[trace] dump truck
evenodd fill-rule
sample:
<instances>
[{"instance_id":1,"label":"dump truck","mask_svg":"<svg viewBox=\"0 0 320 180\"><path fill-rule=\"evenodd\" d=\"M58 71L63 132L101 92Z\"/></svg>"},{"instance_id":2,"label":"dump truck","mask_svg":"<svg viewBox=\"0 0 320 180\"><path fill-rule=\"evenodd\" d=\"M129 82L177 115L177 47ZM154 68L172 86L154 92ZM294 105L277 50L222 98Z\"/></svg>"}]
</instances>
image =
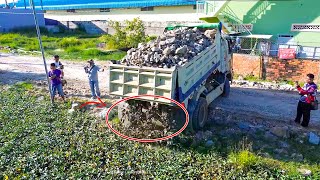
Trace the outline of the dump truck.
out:
<instances>
[{"instance_id":1,"label":"dump truck","mask_svg":"<svg viewBox=\"0 0 320 180\"><path fill-rule=\"evenodd\" d=\"M231 59L231 54L230 45L226 37L221 32L222 27L220 23L207 23L205 24L193 24L169 26L165 30L169 30L180 27L192 28L196 27L202 29L216 29L215 39L213 44L194 57L185 64L174 68L159 68L135 66L128 66L121 64L111 64L109 67L109 94L123 98L145 94L163 96L175 100L184 105L189 114L189 122L188 127L192 130L199 130L204 127L208 119L208 105L219 96L228 96L230 89L230 81L232 80ZM161 104L165 109L176 105L170 101L162 98L142 97L138 100L141 103L148 102ZM176 120L185 122L185 115L180 108L176 108L176 112L173 113ZM122 108L124 108L119 106L119 115Z\"/></svg>"}]
</instances>

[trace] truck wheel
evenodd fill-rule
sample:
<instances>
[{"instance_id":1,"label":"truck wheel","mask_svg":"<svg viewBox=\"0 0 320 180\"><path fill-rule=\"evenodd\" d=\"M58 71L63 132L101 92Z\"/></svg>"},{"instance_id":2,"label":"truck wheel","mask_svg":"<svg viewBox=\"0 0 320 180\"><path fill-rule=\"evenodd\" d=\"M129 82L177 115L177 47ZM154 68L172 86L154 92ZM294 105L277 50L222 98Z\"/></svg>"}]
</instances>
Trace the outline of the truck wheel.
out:
<instances>
[{"instance_id":1,"label":"truck wheel","mask_svg":"<svg viewBox=\"0 0 320 180\"><path fill-rule=\"evenodd\" d=\"M208 114L208 107L206 99L202 97L200 97L198 101L197 105L193 113L193 116L192 121L194 130L198 130L204 127L205 123L207 122Z\"/></svg>"},{"instance_id":2,"label":"truck wheel","mask_svg":"<svg viewBox=\"0 0 320 180\"><path fill-rule=\"evenodd\" d=\"M224 86L224 89L222 95L224 97L228 97L230 93L230 83L228 78L226 78Z\"/></svg>"}]
</instances>

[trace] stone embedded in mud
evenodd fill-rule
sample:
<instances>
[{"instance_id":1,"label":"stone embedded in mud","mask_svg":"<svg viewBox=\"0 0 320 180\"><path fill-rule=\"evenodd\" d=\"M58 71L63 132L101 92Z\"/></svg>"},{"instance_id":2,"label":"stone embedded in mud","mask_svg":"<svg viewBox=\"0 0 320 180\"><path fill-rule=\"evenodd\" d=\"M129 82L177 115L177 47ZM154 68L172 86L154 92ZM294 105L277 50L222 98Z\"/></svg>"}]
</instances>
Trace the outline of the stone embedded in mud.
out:
<instances>
[{"instance_id":1,"label":"stone embedded in mud","mask_svg":"<svg viewBox=\"0 0 320 180\"><path fill-rule=\"evenodd\" d=\"M288 138L290 137L289 128L287 127L274 127L270 129L270 132L275 135L282 138Z\"/></svg>"},{"instance_id":2,"label":"stone embedded in mud","mask_svg":"<svg viewBox=\"0 0 320 180\"><path fill-rule=\"evenodd\" d=\"M251 124L246 122L240 122L239 121L238 126L241 130L245 130L246 131L250 130Z\"/></svg>"},{"instance_id":3,"label":"stone embedded in mud","mask_svg":"<svg viewBox=\"0 0 320 180\"><path fill-rule=\"evenodd\" d=\"M153 120L152 123L157 126L160 127L164 128L165 126L161 121L157 120Z\"/></svg>"},{"instance_id":4,"label":"stone embedded in mud","mask_svg":"<svg viewBox=\"0 0 320 180\"><path fill-rule=\"evenodd\" d=\"M301 162L301 160L302 162L304 158L302 154L293 153L290 157L294 160L297 161Z\"/></svg>"},{"instance_id":5,"label":"stone embedded in mud","mask_svg":"<svg viewBox=\"0 0 320 180\"><path fill-rule=\"evenodd\" d=\"M285 148L289 148L290 146L287 142L281 141L280 140L279 145L280 147Z\"/></svg>"},{"instance_id":6,"label":"stone embedded in mud","mask_svg":"<svg viewBox=\"0 0 320 180\"><path fill-rule=\"evenodd\" d=\"M273 141L271 142L276 141L278 140L277 136L276 136L272 133L268 131L267 131L264 136L265 139L269 141Z\"/></svg>"},{"instance_id":7,"label":"stone embedded in mud","mask_svg":"<svg viewBox=\"0 0 320 180\"><path fill-rule=\"evenodd\" d=\"M110 108L104 108L99 114L100 118L103 120L107 119L106 118L107 113L109 109ZM117 113L116 109L114 107L109 113L108 120L111 120L116 117Z\"/></svg>"},{"instance_id":8,"label":"stone embedded in mud","mask_svg":"<svg viewBox=\"0 0 320 180\"><path fill-rule=\"evenodd\" d=\"M210 131L208 130L206 131L205 131L203 135L203 139L206 140L210 139L213 135L214 134Z\"/></svg>"},{"instance_id":9,"label":"stone embedded in mud","mask_svg":"<svg viewBox=\"0 0 320 180\"><path fill-rule=\"evenodd\" d=\"M211 140L209 140L205 143L205 147L212 147L214 144L215 143Z\"/></svg>"},{"instance_id":10,"label":"stone embedded in mud","mask_svg":"<svg viewBox=\"0 0 320 180\"><path fill-rule=\"evenodd\" d=\"M71 106L72 109L76 109L80 107L80 103L76 102L73 102Z\"/></svg>"},{"instance_id":11,"label":"stone embedded in mud","mask_svg":"<svg viewBox=\"0 0 320 180\"><path fill-rule=\"evenodd\" d=\"M70 114L74 113L76 111L73 109L69 109L68 112Z\"/></svg>"},{"instance_id":12,"label":"stone embedded in mud","mask_svg":"<svg viewBox=\"0 0 320 180\"><path fill-rule=\"evenodd\" d=\"M275 149L274 152L278 154L288 154L288 151L286 149L280 148L282 149Z\"/></svg>"},{"instance_id":13,"label":"stone embedded in mud","mask_svg":"<svg viewBox=\"0 0 320 180\"><path fill-rule=\"evenodd\" d=\"M41 96L37 98L37 101L43 101L44 100L44 96Z\"/></svg>"},{"instance_id":14,"label":"stone embedded in mud","mask_svg":"<svg viewBox=\"0 0 320 180\"><path fill-rule=\"evenodd\" d=\"M307 169L298 169L298 171L301 175L306 176L311 176L312 175L312 171Z\"/></svg>"}]
</instances>

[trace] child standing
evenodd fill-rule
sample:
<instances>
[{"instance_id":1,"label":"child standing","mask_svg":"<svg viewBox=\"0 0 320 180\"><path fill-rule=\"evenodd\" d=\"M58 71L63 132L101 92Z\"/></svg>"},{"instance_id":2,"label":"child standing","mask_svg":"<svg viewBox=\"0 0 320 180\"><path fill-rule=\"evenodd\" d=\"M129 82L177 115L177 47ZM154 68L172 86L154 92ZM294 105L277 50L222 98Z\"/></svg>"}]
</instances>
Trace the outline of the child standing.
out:
<instances>
[{"instance_id":1,"label":"child standing","mask_svg":"<svg viewBox=\"0 0 320 180\"><path fill-rule=\"evenodd\" d=\"M52 100L54 100L54 97L56 93L57 90L59 94L63 100L64 102L65 100L65 99L62 86L61 80L62 74L61 70L57 69L55 63L51 63L50 67L51 71L49 73L49 77L51 80L51 86L52 96Z\"/></svg>"}]
</instances>

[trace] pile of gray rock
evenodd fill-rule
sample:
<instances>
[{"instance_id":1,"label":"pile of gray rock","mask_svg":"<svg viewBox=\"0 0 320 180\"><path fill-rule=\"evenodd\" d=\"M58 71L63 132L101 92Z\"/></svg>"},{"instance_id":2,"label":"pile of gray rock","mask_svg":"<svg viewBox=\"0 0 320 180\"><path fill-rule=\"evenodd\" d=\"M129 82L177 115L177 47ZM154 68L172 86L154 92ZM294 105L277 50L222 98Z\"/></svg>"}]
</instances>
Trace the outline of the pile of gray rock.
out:
<instances>
[{"instance_id":1,"label":"pile of gray rock","mask_svg":"<svg viewBox=\"0 0 320 180\"><path fill-rule=\"evenodd\" d=\"M293 86L289 84L283 84L285 83L280 84L275 82L254 82L243 80L234 80L233 83L234 86L245 87L251 88L266 89L274 90L287 91L294 91L296 88Z\"/></svg>"},{"instance_id":2,"label":"pile of gray rock","mask_svg":"<svg viewBox=\"0 0 320 180\"><path fill-rule=\"evenodd\" d=\"M124 58L121 63L130 66L141 66L161 68L173 68L176 66L181 66L189 61L200 53L208 47L213 44L216 30L208 30L203 33L197 28L177 28L179 29L172 30L165 32L155 40L151 41L147 43L140 43L138 48L133 48L127 51L127 55Z\"/></svg>"}]
</instances>

